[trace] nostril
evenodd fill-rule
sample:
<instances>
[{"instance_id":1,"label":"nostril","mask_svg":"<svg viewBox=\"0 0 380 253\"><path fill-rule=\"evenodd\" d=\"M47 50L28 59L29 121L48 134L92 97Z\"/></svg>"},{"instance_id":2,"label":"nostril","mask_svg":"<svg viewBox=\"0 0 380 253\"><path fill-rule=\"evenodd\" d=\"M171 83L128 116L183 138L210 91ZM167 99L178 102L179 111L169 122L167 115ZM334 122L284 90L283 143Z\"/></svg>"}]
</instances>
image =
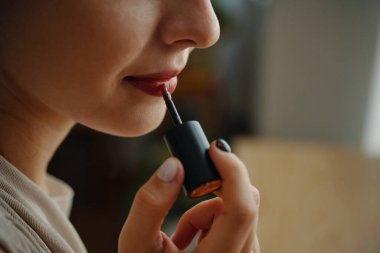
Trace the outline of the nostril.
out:
<instances>
[{"instance_id":1,"label":"nostril","mask_svg":"<svg viewBox=\"0 0 380 253\"><path fill-rule=\"evenodd\" d=\"M175 41L171 44L175 44L177 47L182 48L195 48L197 47L197 43L193 40L187 39L183 39L181 40L182 39Z\"/></svg>"}]
</instances>

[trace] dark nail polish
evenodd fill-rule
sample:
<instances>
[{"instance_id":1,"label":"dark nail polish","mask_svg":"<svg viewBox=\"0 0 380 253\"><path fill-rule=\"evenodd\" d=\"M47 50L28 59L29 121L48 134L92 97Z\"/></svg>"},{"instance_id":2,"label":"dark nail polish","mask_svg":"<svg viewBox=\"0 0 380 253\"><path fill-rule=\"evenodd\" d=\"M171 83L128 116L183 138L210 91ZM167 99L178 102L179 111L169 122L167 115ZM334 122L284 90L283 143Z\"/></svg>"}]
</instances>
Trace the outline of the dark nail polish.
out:
<instances>
[{"instance_id":1,"label":"dark nail polish","mask_svg":"<svg viewBox=\"0 0 380 253\"><path fill-rule=\"evenodd\" d=\"M232 151L230 145L223 139L218 139L216 143L217 148L218 148L223 151L230 153Z\"/></svg>"}]
</instances>

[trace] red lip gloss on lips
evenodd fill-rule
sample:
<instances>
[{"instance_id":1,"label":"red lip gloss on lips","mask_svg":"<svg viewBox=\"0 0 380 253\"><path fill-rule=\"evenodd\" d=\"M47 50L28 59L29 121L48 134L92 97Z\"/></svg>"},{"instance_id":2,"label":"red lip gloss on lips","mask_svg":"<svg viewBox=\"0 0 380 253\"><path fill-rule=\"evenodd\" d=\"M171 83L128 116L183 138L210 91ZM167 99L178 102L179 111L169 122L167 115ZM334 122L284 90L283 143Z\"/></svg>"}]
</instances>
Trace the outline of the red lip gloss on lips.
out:
<instances>
[{"instance_id":1,"label":"red lip gloss on lips","mask_svg":"<svg viewBox=\"0 0 380 253\"><path fill-rule=\"evenodd\" d=\"M170 94L168 85L164 84L162 87L162 94L166 104L169 113L173 121L175 126L167 132L164 138L166 144L171 154L179 159L183 164L185 171L184 189L187 196L191 198L200 197L215 191L221 187L222 183L221 178L211 160L209 153L209 149L210 145L198 121L194 121L182 122Z\"/></svg>"}]
</instances>

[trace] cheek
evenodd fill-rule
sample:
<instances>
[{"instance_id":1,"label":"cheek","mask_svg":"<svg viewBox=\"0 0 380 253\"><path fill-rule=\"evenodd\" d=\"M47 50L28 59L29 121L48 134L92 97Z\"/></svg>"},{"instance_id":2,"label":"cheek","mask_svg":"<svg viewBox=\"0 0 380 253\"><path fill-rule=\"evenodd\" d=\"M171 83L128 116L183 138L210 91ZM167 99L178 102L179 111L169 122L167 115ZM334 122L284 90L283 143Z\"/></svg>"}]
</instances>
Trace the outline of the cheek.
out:
<instances>
[{"instance_id":1,"label":"cheek","mask_svg":"<svg viewBox=\"0 0 380 253\"><path fill-rule=\"evenodd\" d=\"M1 57L7 68L19 85L23 85L32 92L36 90L40 92L53 86L57 89L75 89L76 85L86 85L91 82L94 86L98 83L108 84L114 82L116 78L120 78L119 74L141 56L143 50L146 46L154 29L154 19L129 14L129 16L119 10L116 1L98 1L92 2L77 0L69 0L65 1L56 1L51 4L41 4L36 7L28 6L17 11L12 9L13 16L8 17L8 30L4 31L4 43L1 43ZM123 6L133 13L134 8L138 9L141 5L135 3L135 7L131 4L134 0L128 2L131 6ZM92 89L108 89L107 84Z\"/></svg>"},{"instance_id":2,"label":"cheek","mask_svg":"<svg viewBox=\"0 0 380 253\"><path fill-rule=\"evenodd\" d=\"M163 117L165 109L162 102L136 93L133 89L120 89L118 81L123 77L119 74L129 68L134 70L135 60L142 57L143 52L154 28L154 19L130 15L130 20L125 20L121 13L112 6L92 6L85 1L68 1L56 1L60 6L51 4L48 9L38 11L34 8L27 12L20 11L10 21L11 25L6 37L12 39L4 43L2 55L2 61L15 82L35 98L39 100L56 111L97 130L120 135L138 135L150 131L160 123ZM142 5L136 2L136 8Z\"/></svg>"},{"instance_id":3,"label":"cheek","mask_svg":"<svg viewBox=\"0 0 380 253\"><path fill-rule=\"evenodd\" d=\"M92 83L96 85L96 81L109 82L124 68L133 63L134 59L138 58L147 40L146 36L138 31L133 25L127 26L115 13L108 9L102 10L88 10L79 4L73 6L69 4L62 4L62 6L56 6L52 10L48 9L42 12L18 13L21 17L14 17L13 25L6 36L11 39L5 43L7 47L3 50L10 69L19 80L19 84L32 83L44 87L50 86L54 83L64 83L66 87L57 88L66 88L77 83ZM25 21L21 23L17 20L24 16ZM137 22L132 19L129 23Z\"/></svg>"}]
</instances>

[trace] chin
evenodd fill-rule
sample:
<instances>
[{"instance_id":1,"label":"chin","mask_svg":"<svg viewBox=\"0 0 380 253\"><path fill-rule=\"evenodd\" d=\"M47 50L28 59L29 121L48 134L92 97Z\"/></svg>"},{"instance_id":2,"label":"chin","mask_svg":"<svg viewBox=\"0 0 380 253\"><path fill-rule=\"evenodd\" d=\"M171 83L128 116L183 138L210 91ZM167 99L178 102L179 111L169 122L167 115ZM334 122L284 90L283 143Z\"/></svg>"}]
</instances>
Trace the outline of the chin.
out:
<instances>
[{"instance_id":1,"label":"chin","mask_svg":"<svg viewBox=\"0 0 380 253\"><path fill-rule=\"evenodd\" d=\"M162 122L166 113L166 107L164 103L158 103L154 102L149 104L146 103L142 106L138 104L134 106L130 106L127 110L118 109L99 111L93 112L90 116L78 118L73 120L97 131L115 136L124 137L138 137L149 133L156 129Z\"/></svg>"},{"instance_id":2,"label":"chin","mask_svg":"<svg viewBox=\"0 0 380 253\"><path fill-rule=\"evenodd\" d=\"M121 132L119 135L119 136L124 137L137 137L145 135L153 131L158 128L158 126L162 123L162 119L158 122L152 122L148 123L144 122L135 127L127 129L125 132Z\"/></svg>"},{"instance_id":3,"label":"chin","mask_svg":"<svg viewBox=\"0 0 380 253\"><path fill-rule=\"evenodd\" d=\"M162 122L164 118L165 114L163 113L160 115L144 115L144 117L139 116L130 118L125 122L118 121L111 124L107 124L105 127L95 128L95 130L108 134L115 136L124 137L135 137L142 136L151 132L155 130Z\"/></svg>"}]
</instances>

